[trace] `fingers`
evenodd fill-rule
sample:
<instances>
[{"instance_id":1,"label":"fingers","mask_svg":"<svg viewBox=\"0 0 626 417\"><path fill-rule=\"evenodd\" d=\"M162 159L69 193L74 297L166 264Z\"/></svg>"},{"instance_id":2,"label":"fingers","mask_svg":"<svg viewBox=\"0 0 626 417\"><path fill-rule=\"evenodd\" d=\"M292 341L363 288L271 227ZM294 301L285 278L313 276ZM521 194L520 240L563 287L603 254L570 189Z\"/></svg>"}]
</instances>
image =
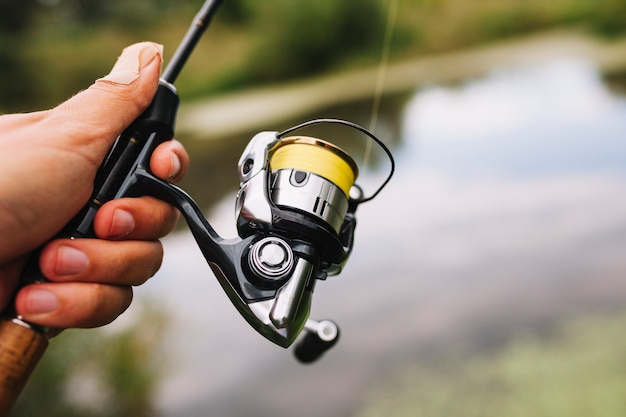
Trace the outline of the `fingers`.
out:
<instances>
[{"instance_id":1,"label":"fingers","mask_svg":"<svg viewBox=\"0 0 626 417\"><path fill-rule=\"evenodd\" d=\"M190 161L189 156L182 144L176 140L170 140L161 144L155 149L150 162L150 168L154 175L170 182L178 182L183 178L188 168Z\"/></svg>"},{"instance_id":2,"label":"fingers","mask_svg":"<svg viewBox=\"0 0 626 417\"><path fill-rule=\"evenodd\" d=\"M39 260L41 271L46 278L54 282L87 282L117 285L140 285L155 274L161 265L163 251L161 243L157 240L149 241L138 241L134 240L116 242L93 239L58 239L51 242L43 248Z\"/></svg>"},{"instance_id":3,"label":"fingers","mask_svg":"<svg viewBox=\"0 0 626 417\"><path fill-rule=\"evenodd\" d=\"M49 282L26 286L19 291L15 304L17 311L27 321L56 328L83 327L95 327L107 324L125 311L132 299L132 286L140 285L155 274L160 267L163 255L163 248L157 238L166 234L174 227L178 214L172 207L161 201L148 197L115 200L104 205L97 214L94 227L101 238L134 239L117 241L98 239L55 239L44 247L39 258L40 269Z\"/></svg>"},{"instance_id":4,"label":"fingers","mask_svg":"<svg viewBox=\"0 0 626 417\"><path fill-rule=\"evenodd\" d=\"M74 282L65 284L47 283L36 284L23 288L18 294L16 300L16 308L18 312L26 321L54 328L88 328L102 326L111 322L126 310L131 303L133 294L131 287L110 285L78 283Z\"/></svg>"},{"instance_id":5,"label":"fingers","mask_svg":"<svg viewBox=\"0 0 626 417\"><path fill-rule=\"evenodd\" d=\"M39 259L41 271L50 282L27 286L20 291L16 300L16 309L25 319L43 325L61 329L71 327L97 327L111 322L127 308L132 298L131 286L139 285L155 274L160 266L163 254L161 243L155 240L170 232L178 219L178 212L166 203L150 197L120 199L109 202L101 207L94 222L94 228L99 238L109 240L83 239L58 239L47 244L42 251ZM151 168L157 176L173 181L183 177L189 162L188 156L181 144L175 141L169 141L156 148L151 161Z\"/></svg>"},{"instance_id":6,"label":"fingers","mask_svg":"<svg viewBox=\"0 0 626 417\"><path fill-rule=\"evenodd\" d=\"M116 240L125 239L148 240L157 239L166 235L174 228L179 217L178 211L163 201L150 197L143 197L139 198L125 198L112 201L102 206L94 220L94 230L97 236L102 239Z\"/></svg>"},{"instance_id":7,"label":"fingers","mask_svg":"<svg viewBox=\"0 0 626 417\"><path fill-rule=\"evenodd\" d=\"M50 243L43 249L39 259L41 271L49 281L44 283L29 285L20 290L15 301L17 312L27 321L56 328L95 327L110 323L127 309L132 299L132 286L139 285L155 274L160 266L163 252L159 241L127 241L115 242L93 239L58 239Z\"/></svg>"}]
</instances>

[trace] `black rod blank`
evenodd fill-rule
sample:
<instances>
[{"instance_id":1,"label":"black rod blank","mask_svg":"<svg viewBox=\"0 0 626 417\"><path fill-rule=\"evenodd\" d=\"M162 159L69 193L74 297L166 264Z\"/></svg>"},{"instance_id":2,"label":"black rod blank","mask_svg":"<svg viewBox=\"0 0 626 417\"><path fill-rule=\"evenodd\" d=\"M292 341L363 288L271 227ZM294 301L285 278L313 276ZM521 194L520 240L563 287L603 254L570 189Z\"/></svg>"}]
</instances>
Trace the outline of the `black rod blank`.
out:
<instances>
[{"instance_id":1,"label":"black rod blank","mask_svg":"<svg viewBox=\"0 0 626 417\"><path fill-rule=\"evenodd\" d=\"M199 40L208 26L223 0L206 0L194 19L183 39L174 53L169 63L163 72L161 79L171 84L175 81Z\"/></svg>"}]
</instances>

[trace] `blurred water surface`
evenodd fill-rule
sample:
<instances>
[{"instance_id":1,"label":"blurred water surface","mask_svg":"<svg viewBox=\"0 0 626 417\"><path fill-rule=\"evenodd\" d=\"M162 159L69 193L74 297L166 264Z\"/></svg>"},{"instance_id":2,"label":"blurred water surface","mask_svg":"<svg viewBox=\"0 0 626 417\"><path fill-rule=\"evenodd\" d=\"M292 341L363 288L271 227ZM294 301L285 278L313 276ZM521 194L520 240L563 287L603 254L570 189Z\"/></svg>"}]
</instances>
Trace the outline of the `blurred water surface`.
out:
<instances>
[{"instance_id":1,"label":"blurred water surface","mask_svg":"<svg viewBox=\"0 0 626 417\"><path fill-rule=\"evenodd\" d=\"M388 99L377 130L390 145L397 159L397 175L376 200L359 208L355 250L343 274L318 284L311 317L335 319L342 327L342 341L313 366L297 364L289 352L272 345L252 330L229 303L186 229L165 238L165 262L156 279L138 290L139 296L158 301L171 315L171 327L164 342L170 358L168 378L163 381L158 403L162 415L239 417L244 416L350 416L379 381L411 362L456 352L460 354L497 349L519 331L547 332L565 318L624 307L626 300L626 259L626 98L608 87L592 64L577 60L553 60L536 66L496 68L490 74L454 86L430 85L404 96ZM248 138L215 149L194 153L193 164L215 181L219 201L207 206L207 217L221 235L234 236L235 163ZM357 103L325 115L347 117L362 124L369 120L368 105ZM190 185L192 195L213 193L210 183ZM214 173L225 169L223 178ZM372 175L380 177L383 167Z\"/></svg>"}]
</instances>

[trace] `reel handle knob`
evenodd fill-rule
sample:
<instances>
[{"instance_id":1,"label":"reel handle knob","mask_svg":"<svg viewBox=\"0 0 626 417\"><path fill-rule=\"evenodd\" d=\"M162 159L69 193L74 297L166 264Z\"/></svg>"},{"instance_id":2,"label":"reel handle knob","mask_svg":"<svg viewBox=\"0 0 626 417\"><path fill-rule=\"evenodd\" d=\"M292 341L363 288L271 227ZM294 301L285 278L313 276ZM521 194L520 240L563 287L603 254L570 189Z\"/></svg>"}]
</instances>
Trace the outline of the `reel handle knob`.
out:
<instances>
[{"instance_id":1,"label":"reel handle knob","mask_svg":"<svg viewBox=\"0 0 626 417\"><path fill-rule=\"evenodd\" d=\"M302 339L296 344L294 352L295 357L302 363L311 363L320 358L323 354L337 343L340 335L339 327L333 321L327 320L316 322L309 320L305 326L305 333Z\"/></svg>"}]
</instances>

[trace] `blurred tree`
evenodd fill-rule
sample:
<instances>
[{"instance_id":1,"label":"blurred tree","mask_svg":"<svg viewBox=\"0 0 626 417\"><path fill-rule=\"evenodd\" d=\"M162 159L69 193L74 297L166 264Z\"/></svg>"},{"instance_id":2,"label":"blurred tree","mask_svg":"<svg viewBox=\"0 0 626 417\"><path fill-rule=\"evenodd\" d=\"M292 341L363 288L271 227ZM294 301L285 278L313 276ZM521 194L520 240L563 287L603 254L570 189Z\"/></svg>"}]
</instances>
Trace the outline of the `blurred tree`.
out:
<instances>
[{"instance_id":1,"label":"blurred tree","mask_svg":"<svg viewBox=\"0 0 626 417\"><path fill-rule=\"evenodd\" d=\"M171 46L177 41L204 0L0 0L0 76L4 81L0 93L0 111L22 111L53 106L90 82L109 68L109 61L122 46L137 40L150 39ZM279 81L318 74L348 66L376 65L379 55L389 0L225 0L210 35L220 47L212 50L219 54L219 68L214 71L203 70L217 61L195 60L201 68L187 68L194 78L184 86L198 96L217 91L226 91L259 83ZM563 25L585 25L604 35L620 35L626 31L626 2L622 0L561 0L554 2L539 0L487 0L471 3L464 0L402 0L392 47L392 59L450 50Z\"/></svg>"},{"instance_id":2,"label":"blurred tree","mask_svg":"<svg viewBox=\"0 0 626 417\"><path fill-rule=\"evenodd\" d=\"M10 80L10 82L5 81L0 89L0 109L7 107L11 102L19 106L28 101L34 92L34 88L28 81L29 72L25 70L23 51L24 45L24 35L34 23L34 17L40 6L34 0L0 0L0 46L0 80Z\"/></svg>"},{"instance_id":3,"label":"blurred tree","mask_svg":"<svg viewBox=\"0 0 626 417\"><path fill-rule=\"evenodd\" d=\"M65 16L64 20L71 21L74 25L91 27L95 24L115 25L133 31L143 28L148 24L154 24L155 20L178 8L199 3L195 0L181 0L174 2L170 0L135 0L131 1L119 0L109 0L105 1L95 0L58 0L47 4L59 15Z\"/></svg>"},{"instance_id":4,"label":"blurred tree","mask_svg":"<svg viewBox=\"0 0 626 417\"><path fill-rule=\"evenodd\" d=\"M18 34L24 31L24 30L29 24L33 22L33 16L40 6L39 3L33 0L0 0L0 10L3 10L0 14L0 32L2 35L9 34Z\"/></svg>"},{"instance_id":5,"label":"blurred tree","mask_svg":"<svg viewBox=\"0 0 626 417\"><path fill-rule=\"evenodd\" d=\"M606 36L615 36L623 34L626 32L626 2L623 0L597 0L591 9L590 14L594 16L593 23L593 27L597 32Z\"/></svg>"},{"instance_id":6,"label":"blurred tree","mask_svg":"<svg viewBox=\"0 0 626 417\"><path fill-rule=\"evenodd\" d=\"M239 0L237 1L225 1L220 7L219 15L220 19L230 24L241 25L250 22L254 16L254 11L257 5L257 2L248 0Z\"/></svg>"},{"instance_id":7,"label":"blurred tree","mask_svg":"<svg viewBox=\"0 0 626 417\"><path fill-rule=\"evenodd\" d=\"M251 81L270 81L323 72L352 58L359 52L378 50L372 46L382 43L385 17L385 10L380 0L303 0L296 2L289 0L268 0L259 5L256 14L254 30L258 44L253 53L246 70Z\"/></svg>"}]
</instances>

